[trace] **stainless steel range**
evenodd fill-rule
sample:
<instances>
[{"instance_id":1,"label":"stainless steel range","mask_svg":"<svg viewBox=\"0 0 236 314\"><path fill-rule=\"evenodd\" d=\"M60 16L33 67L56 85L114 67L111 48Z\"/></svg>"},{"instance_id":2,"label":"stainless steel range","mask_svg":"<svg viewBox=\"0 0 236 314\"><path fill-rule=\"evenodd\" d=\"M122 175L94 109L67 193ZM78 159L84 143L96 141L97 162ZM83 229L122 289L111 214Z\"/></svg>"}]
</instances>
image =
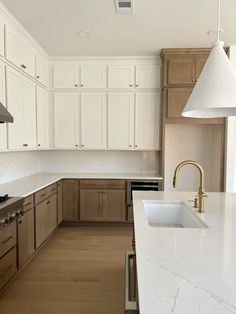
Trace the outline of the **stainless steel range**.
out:
<instances>
[{"instance_id":1,"label":"stainless steel range","mask_svg":"<svg viewBox=\"0 0 236 314\"><path fill-rule=\"evenodd\" d=\"M23 215L23 200L25 199L18 197L9 197L7 194L3 196L0 196L0 228L2 228L6 226L19 217Z\"/></svg>"}]
</instances>

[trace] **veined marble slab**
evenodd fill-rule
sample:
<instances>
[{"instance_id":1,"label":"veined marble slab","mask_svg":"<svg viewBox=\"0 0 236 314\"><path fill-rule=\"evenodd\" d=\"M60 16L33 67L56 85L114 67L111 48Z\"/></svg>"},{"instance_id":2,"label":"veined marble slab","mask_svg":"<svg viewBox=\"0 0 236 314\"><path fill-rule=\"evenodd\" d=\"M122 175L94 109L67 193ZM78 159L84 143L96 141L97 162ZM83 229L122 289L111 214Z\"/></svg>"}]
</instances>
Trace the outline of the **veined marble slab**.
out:
<instances>
[{"instance_id":1,"label":"veined marble slab","mask_svg":"<svg viewBox=\"0 0 236 314\"><path fill-rule=\"evenodd\" d=\"M142 200L176 200L187 201L193 199L196 193L184 192L134 192L134 213L136 246L138 281L140 314L221 314L236 313L236 193L209 193L205 201L205 213L197 215L210 227L205 229L191 228L161 228L149 226Z\"/></svg>"}]
</instances>

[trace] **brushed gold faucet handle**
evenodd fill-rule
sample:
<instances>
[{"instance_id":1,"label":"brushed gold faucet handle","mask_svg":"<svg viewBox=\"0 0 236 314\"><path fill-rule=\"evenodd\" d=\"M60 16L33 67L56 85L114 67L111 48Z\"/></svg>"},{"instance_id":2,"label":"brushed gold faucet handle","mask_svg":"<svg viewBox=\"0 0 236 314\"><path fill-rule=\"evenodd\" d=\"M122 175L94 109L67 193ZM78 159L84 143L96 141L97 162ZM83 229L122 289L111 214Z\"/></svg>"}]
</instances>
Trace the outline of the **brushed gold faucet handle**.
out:
<instances>
[{"instance_id":1,"label":"brushed gold faucet handle","mask_svg":"<svg viewBox=\"0 0 236 314\"><path fill-rule=\"evenodd\" d=\"M198 206L198 197L195 197L194 200L194 206L192 207L197 208L198 208L199 204Z\"/></svg>"}]
</instances>

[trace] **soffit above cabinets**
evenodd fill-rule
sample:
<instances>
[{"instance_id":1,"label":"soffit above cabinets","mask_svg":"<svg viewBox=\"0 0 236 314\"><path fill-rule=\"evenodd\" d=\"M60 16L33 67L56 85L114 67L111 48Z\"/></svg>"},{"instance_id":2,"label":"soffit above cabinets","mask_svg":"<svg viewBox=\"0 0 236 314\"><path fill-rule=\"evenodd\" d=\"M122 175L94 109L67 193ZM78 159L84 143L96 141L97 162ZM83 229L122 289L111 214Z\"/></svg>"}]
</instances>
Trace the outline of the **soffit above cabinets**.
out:
<instances>
[{"instance_id":1,"label":"soffit above cabinets","mask_svg":"<svg viewBox=\"0 0 236 314\"><path fill-rule=\"evenodd\" d=\"M64 0L30 0L1 0L7 9L11 12L36 40L51 56L87 56L156 55L162 47L210 47L215 38L207 36L207 30L215 28L216 1L194 0L161 0L134 0L134 15L116 15L115 0L101 0L97 1L75 0L68 1ZM236 30L235 26L236 14L236 0L228 0L222 3L222 39L227 46L236 44ZM84 38L77 36L78 30L87 30L91 35Z\"/></svg>"}]
</instances>

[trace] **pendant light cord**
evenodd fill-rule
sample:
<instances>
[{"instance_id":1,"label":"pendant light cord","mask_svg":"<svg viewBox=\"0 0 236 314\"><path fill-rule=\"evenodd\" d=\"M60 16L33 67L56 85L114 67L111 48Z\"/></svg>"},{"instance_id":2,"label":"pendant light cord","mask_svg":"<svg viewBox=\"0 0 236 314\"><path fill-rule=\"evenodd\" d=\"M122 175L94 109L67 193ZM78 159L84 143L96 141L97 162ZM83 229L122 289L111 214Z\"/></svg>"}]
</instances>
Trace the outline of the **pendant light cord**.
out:
<instances>
[{"instance_id":1,"label":"pendant light cord","mask_svg":"<svg viewBox=\"0 0 236 314\"><path fill-rule=\"evenodd\" d=\"M218 0L218 7L217 22L217 42L221 41L220 40L220 20L221 6L221 0Z\"/></svg>"}]
</instances>

